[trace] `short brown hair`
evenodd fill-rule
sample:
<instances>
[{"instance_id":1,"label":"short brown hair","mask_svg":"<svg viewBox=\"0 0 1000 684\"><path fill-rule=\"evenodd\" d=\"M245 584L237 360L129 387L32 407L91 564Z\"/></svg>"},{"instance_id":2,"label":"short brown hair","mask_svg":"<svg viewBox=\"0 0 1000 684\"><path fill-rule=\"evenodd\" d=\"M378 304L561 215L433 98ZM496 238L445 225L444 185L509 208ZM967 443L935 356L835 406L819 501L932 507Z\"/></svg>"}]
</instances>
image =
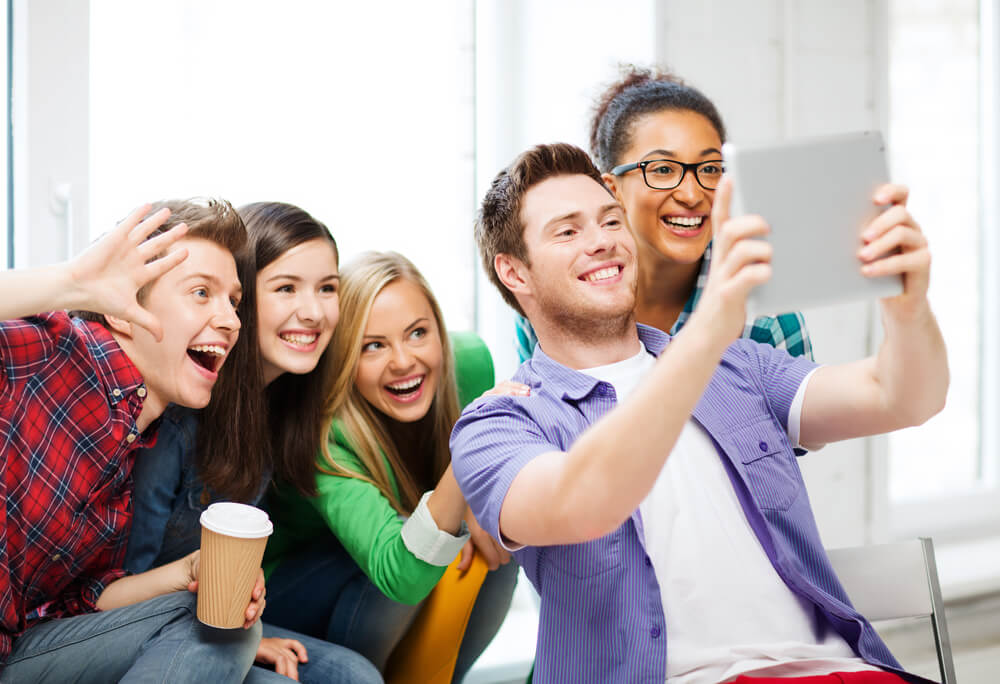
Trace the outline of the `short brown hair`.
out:
<instances>
[{"instance_id":1,"label":"short brown hair","mask_svg":"<svg viewBox=\"0 0 1000 684\"><path fill-rule=\"evenodd\" d=\"M500 280L494 266L495 257L499 254L508 254L531 266L524 239L524 225L521 214L524 195L534 186L552 177L564 175L586 175L605 187L600 173L585 151L573 145L564 143L538 145L520 154L504 169L497 174L483 200L475 224L475 236L486 273L506 302L520 314L525 314L514 296Z\"/></svg>"},{"instance_id":2,"label":"short brown hair","mask_svg":"<svg viewBox=\"0 0 1000 684\"><path fill-rule=\"evenodd\" d=\"M167 220L145 239L148 240L167 231L181 223L187 224L188 228L185 238L197 238L211 241L233 254L235 260L246 247L248 239L246 229L242 219L229 202L219 198L198 197L187 199L164 200L153 203L146 216L150 216L161 209L168 208L171 213ZM71 315L108 326L102 312L71 311ZM142 303L154 283L150 282L143 286L137 293L137 300ZM164 254L159 254L154 258L160 258Z\"/></svg>"}]
</instances>

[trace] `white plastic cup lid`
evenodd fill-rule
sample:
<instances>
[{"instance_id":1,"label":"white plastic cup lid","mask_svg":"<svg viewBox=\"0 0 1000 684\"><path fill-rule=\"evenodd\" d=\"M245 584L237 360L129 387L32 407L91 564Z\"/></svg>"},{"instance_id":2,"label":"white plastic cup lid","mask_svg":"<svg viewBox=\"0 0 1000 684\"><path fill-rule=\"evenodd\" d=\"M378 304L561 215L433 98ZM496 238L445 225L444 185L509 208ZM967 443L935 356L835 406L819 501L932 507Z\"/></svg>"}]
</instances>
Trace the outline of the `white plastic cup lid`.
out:
<instances>
[{"instance_id":1,"label":"white plastic cup lid","mask_svg":"<svg viewBox=\"0 0 1000 684\"><path fill-rule=\"evenodd\" d=\"M212 503L201 515L200 520L202 526L216 533L228 536L242 538L257 538L269 536L273 531L273 526L266 512L253 506L231 502Z\"/></svg>"}]
</instances>

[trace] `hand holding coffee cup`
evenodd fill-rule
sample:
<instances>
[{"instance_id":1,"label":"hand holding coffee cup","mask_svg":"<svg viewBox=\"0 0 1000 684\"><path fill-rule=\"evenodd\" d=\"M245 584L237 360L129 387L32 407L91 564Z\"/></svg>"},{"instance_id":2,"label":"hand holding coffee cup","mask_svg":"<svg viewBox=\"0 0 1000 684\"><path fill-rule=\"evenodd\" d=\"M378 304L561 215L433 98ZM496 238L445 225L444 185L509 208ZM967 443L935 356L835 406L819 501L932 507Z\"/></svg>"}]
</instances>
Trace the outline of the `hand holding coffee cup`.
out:
<instances>
[{"instance_id":1,"label":"hand holding coffee cup","mask_svg":"<svg viewBox=\"0 0 1000 684\"><path fill-rule=\"evenodd\" d=\"M253 622L259 615L259 606L252 606L252 616L248 618L250 602L263 602L263 579L260 567L268 536L273 532L273 526L265 512L252 506L237 503L225 502L210 505L201 515L202 532L201 551L199 559L197 617L204 624L219 628L237 628Z\"/></svg>"}]
</instances>

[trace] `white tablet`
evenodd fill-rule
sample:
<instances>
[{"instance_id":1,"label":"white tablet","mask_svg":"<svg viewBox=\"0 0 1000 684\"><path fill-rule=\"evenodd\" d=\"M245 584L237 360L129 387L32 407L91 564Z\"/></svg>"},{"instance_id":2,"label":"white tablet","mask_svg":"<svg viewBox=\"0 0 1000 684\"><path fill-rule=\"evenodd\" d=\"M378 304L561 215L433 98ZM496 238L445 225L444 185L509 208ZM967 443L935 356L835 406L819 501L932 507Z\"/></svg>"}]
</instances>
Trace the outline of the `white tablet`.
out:
<instances>
[{"instance_id":1,"label":"white tablet","mask_svg":"<svg viewBox=\"0 0 1000 684\"><path fill-rule=\"evenodd\" d=\"M725 144L722 151L727 174L734 180L730 215L759 214L769 223L771 231L767 238L773 248L772 279L751 291L747 310L754 315L784 313L829 304L894 296L902 293L902 278L895 276L873 279L862 276L857 252L862 244L860 233L884 208L872 204L873 191L888 180L885 146L880 132L872 131L754 146Z\"/></svg>"}]
</instances>

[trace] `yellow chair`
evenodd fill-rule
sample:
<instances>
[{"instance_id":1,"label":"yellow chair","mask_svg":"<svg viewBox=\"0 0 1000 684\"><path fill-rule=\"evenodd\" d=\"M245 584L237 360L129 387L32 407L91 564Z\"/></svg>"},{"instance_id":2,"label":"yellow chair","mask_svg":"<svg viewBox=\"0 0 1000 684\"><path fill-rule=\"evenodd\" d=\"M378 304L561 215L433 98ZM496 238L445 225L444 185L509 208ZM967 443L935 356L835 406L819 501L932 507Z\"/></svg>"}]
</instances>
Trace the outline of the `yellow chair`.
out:
<instances>
[{"instance_id":1,"label":"yellow chair","mask_svg":"<svg viewBox=\"0 0 1000 684\"><path fill-rule=\"evenodd\" d=\"M404 637L393 651L386 666L385 684L450 684L464 633L467 626L477 597L488 570L487 562L476 552L468 570L463 574L457 569L458 558L451 564L430 594Z\"/></svg>"}]
</instances>

